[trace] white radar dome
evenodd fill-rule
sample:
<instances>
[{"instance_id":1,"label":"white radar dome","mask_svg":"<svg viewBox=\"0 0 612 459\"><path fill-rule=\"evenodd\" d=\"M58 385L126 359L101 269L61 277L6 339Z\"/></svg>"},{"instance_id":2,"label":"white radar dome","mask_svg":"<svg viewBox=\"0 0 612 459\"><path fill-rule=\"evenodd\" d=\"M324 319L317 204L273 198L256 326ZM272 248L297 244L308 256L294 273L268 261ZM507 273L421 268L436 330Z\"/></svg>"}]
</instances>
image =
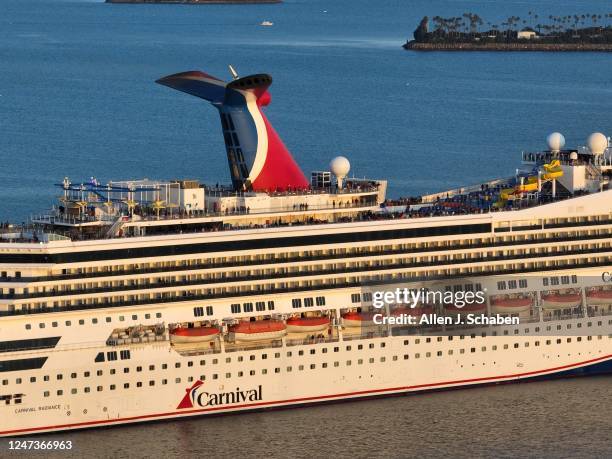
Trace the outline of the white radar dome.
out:
<instances>
[{"instance_id":1,"label":"white radar dome","mask_svg":"<svg viewBox=\"0 0 612 459\"><path fill-rule=\"evenodd\" d=\"M561 133L557 132L552 132L547 138L547 142L548 146L551 151L558 151L562 150L565 145L565 138Z\"/></svg>"},{"instance_id":2,"label":"white radar dome","mask_svg":"<svg viewBox=\"0 0 612 459\"><path fill-rule=\"evenodd\" d=\"M608 140L605 135L599 132L597 132L590 135L587 141L587 145L592 154L603 154L608 146Z\"/></svg>"},{"instance_id":3,"label":"white radar dome","mask_svg":"<svg viewBox=\"0 0 612 459\"><path fill-rule=\"evenodd\" d=\"M350 163L347 157L339 156L335 158L330 162L330 170L335 176L343 178L346 177L350 170Z\"/></svg>"},{"instance_id":4,"label":"white radar dome","mask_svg":"<svg viewBox=\"0 0 612 459\"><path fill-rule=\"evenodd\" d=\"M570 160L574 160L574 161L578 159L578 155L576 151L570 153Z\"/></svg>"},{"instance_id":5,"label":"white radar dome","mask_svg":"<svg viewBox=\"0 0 612 459\"><path fill-rule=\"evenodd\" d=\"M342 156L338 156L333 159L330 163L330 168L331 172L335 175L338 181L338 187L341 188L343 179L346 177L350 170L350 162L346 157Z\"/></svg>"}]
</instances>

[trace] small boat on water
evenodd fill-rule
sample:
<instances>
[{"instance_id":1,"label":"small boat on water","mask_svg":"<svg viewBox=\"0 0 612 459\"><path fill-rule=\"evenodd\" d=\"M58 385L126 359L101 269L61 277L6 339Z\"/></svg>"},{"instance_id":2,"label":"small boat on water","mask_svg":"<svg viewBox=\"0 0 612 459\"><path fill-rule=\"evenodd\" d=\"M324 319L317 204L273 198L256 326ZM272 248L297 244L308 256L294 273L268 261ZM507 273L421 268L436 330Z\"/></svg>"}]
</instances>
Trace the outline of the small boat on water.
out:
<instances>
[{"instance_id":1,"label":"small boat on water","mask_svg":"<svg viewBox=\"0 0 612 459\"><path fill-rule=\"evenodd\" d=\"M254 341L280 339L287 334L287 325L282 321L266 319L268 320L252 321L245 321L229 327L230 336L233 335L234 341Z\"/></svg>"},{"instance_id":2,"label":"small boat on water","mask_svg":"<svg viewBox=\"0 0 612 459\"><path fill-rule=\"evenodd\" d=\"M274 25L274 23L270 21L265 20L260 23L260 26L269 27Z\"/></svg>"},{"instance_id":3,"label":"small boat on water","mask_svg":"<svg viewBox=\"0 0 612 459\"><path fill-rule=\"evenodd\" d=\"M533 303L532 298L528 297L517 297L513 298L504 298L492 299L490 303L492 312L496 314L509 314L525 312L530 310Z\"/></svg>"},{"instance_id":4,"label":"small boat on water","mask_svg":"<svg viewBox=\"0 0 612 459\"><path fill-rule=\"evenodd\" d=\"M312 332L316 331L320 331L324 330L328 328L330 323L329 317L326 316L322 317L294 317L290 318L286 321L287 327L287 332L292 333Z\"/></svg>"},{"instance_id":5,"label":"small boat on water","mask_svg":"<svg viewBox=\"0 0 612 459\"><path fill-rule=\"evenodd\" d=\"M184 328L180 327L170 331L170 339L172 343L180 344L185 343L195 343L206 342L214 340L220 333L218 328L210 327Z\"/></svg>"},{"instance_id":6,"label":"small boat on water","mask_svg":"<svg viewBox=\"0 0 612 459\"><path fill-rule=\"evenodd\" d=\"M574 308L579 306L581 302L581 295L577 293L567 293L563 294L555 293L551 294L542 295L542 308L551 310L560 309L565 309Z\"/></svg>"},{"instance_id":7,"label":"small boat on water","mask_svg":"<svg viewBox=\"0 0 612 459\"><path fill-rule=\"evenodd\" d=\"M588 305L601 305L612 304L612 290L591 290L586 294L587 300Z\"/></svg>"}]
</instances>

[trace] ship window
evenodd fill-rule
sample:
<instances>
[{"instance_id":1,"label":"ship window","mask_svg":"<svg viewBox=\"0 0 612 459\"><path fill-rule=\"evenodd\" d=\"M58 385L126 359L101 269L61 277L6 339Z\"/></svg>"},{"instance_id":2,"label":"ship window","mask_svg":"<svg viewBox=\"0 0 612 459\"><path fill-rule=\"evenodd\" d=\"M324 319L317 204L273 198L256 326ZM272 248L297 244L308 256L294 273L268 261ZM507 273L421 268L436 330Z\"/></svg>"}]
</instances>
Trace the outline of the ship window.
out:
<instances>
[{"instance_id":1,"label":"ship window","mask_svg":"<svg viewBox=\"0 0 612 459\"><path fill-rule=\"evenodd\" d=\"M526 288L528 286L527 281L526 279L523 279L519 280L519 287L522 288Z\"/></svg>"},{"instance_id":2,"label":"ship window","mask_svg":"<svg viewBox=\"0 0 612 459\"><path fill-rule=\"evenodd\" d=\"M300 298L296 298L292 299L292 307L295 308L300 308L302 306L302 302Z\"/></svg>"},{"instance_id":3,"label":"ship window","mask_svg":"<svg viewBox=\"0 0 612 459\"><path fill-rule=\"evenodd\" d=\"M547 286L549 285L549 281L548 278L544 277L542 280L543 286Z\"/></svg>"},{"instance_id":4,"label":"ship window","mask_svg":"<svg viewBox=\"0 0 612 459\"><path fill-rule=\"evenodd\" d=\"M107 352L107 359L108 361L112 361L117 360L117 352L115 351L109 351L111 352Z\"/></svg>"},{"instance_id":5,"label":"ship window","mask_svg":"<svg viewBox=\"0 0 612 459\"><path fill-rule=\"evenodd\" d=\"M306 307L310 307L314 306L314 302L313 298L305 298L304 301L304 306Z\"/></svg>"},{"instance_id":6,"label":"ship window","mask_svg":"<svg viewBox=\"0 0 612 459\"><path fill-rule=\"evenodd\" d=\"M25 326L26 330L31 330L31 324L26 324Z\"/></svg>"},{"instance_id":7,"label":"ship window","mask_svg":"<svg viewBox=\"0 0 612 459\"><path fill-rule=\"evenodd\" d=\"M253 303L245 303L243 304L244 310L244 312L252 312L253 310Z\"/></svg>"},{"instance_id":8,"label":"ship window","mask_svg":"<svg viewBox=\"0 0 612 459\"><path fill-rule=\"evenodd\" d=\"M255 304L257 312L258 311L265 311L265 302L261 301L262 302L256 302Z\"/></svg>"},{"instance_id":9,"label":"ship window","mask_svg":"<svg viewBox=\"0 0 612 459\"><path fill-rule=\"evenodd\" d=\"M150 319L151 317L152 316L148 313L146 314L145 315L145 319Z\"/></svg>"},{"instance_id":10,"label":"ship window","mask_svg":"<svg viewBox=\"0 0 612 459\"><path fill-rule=\"evenodd\" d=\"M79 325L84 325L85 323L84 319L81 319L78 321Z\"/></svg>"},{"instance_id":11,"label":"ship window","mask_svg":"<svg viewBox=\"0 0 612 459\"><path fill-rule=\"evenodd\" d=\"M96 324L98 323L98 319L96 318L92 318L92 324ZM57 322L55 322L51 325L53 326L57 326Z\"/></svg>"},{"instance_id":12,"label":"ship window","mask_svg":"<svg viewBox=\"0 0 612 459\"><path fill-rule=\"evenodd\" d=\"M131 350L124 350L120 351L120 357L122 360L129 359L131 358L130 351Z\"/></svg>"},{"instance_id":13,"label":"ship window","mask_svg":"<svg viewBox=\"0 0 612 459\"><path fill-rule=\"evenodd\" d=\"M497 281L497 286L498 290L505 290L506 288L506 282L504 281L499 281L498 283Z\"/></svg>"},{"instance_id":14,"label":"ship window","mask_svg":"<svg viewBox=\"0 0 612 459\"><path fill-rule=\"evenodd\" d=\"M316 302L317 306L324 306L325 304L325 297L321 296L317 297L316 298Z\"/></svg>"},{"instance_id":15,"label":"ship window","mask_svg":"<svg viewBox=\"0 0 612 459\"><path fill-rule=\"evenodd\" d=\"M44 397L49 397L50 393L49 391L45 391L44 393Z\"/></svg>"},{"instance_id":16,"label":"ship window","mask_svg":"<svg viewBox=\"0 0 612 459\"><path fill-rule=\"evenodd\" d=\"M158 312L156 314L156 318L160 318L162 317L162 313Z\"/></svg>"},{"instance_id":17,"label":"ship window","mask_svg":"<svg viewBox=\"0 0 612 459\"><path fill-rule=\"evenodd\" d=\"M351 299L352 303L359 303L361 301L359 293L355 293L351 295Z\"/></svg>"},{"instance_id":18,"label":"ship window","mask_svg":"<svg viewBox=\"0 0 612 459\"><path fill-rule=\"evenodd\" d=\"M275 305L274 301L268 301L268 310L273 310L275 309Z\"/></svg>"},{"instance_id":19,"label":"ship window","mask_svg":"<svg viewBox=\"0 0 612 459\"><path fill-rule=\"evenodd\" d=\"M570 280L569 282L569 276L562 276L561 279L561 283L564 284L569 284Z\"/></svg>"},{"instance_id":20,"label":"ship window","mask_svg":"<svg viewBox=\"0 0 612 459\"><path fill-rule=\"evenodd\" d=\"M103 391L103 387L101 386L97 386L97 390L98 392L102 392Z\"/></svg>"},{"instance_id":21,"label":"ship window","mask_svg":"<svg viewBox=\"0 0 612 459\"><path fill-rule=\"evenodd\" d=\"M63 390L57 390L57 392L56 392L58 396L64 395L63 394Z\"/></svg>"},{"instance_id":22,"label":"ship window","mask_svg":"<svg viewBox=\"0 0 612 459\"><path fill-rule=\"evenodd\" d=\"M577 281L577 275L572 275L571 278L572 283L575 283L573 284L577 283L578 279Z\"/></svg>"},{"instance_id":23,"label":"ship window","mask_svg":"<svg viewBox=\"0 0 612 459\"><path fill-rule=\"evenodd\" d=\"M203 307L195 307L193 308L194 316L196 317L200 317L204 315L204 311Z\"/></svg>"},{"instance_id":24,"label":"ship window","mask_svg":"<svg viewBox=\"0 0 612 459\"><path fill-rule=\"evenodd\" d=\"M239 304L232 304L231 307L231 312L235 314L240 313L241 311L241 305Z\"/></svg>"},{"instance_id":25,"label":"ship window","mask_svg":"<svg viewBox=\"0 0 612 459\"><path fill-rule=\"evenodd\" d=\"M212 316L213 314L213 307L211 306L206 306L206 313L208 316Z\"/></svg>"},{"instance_id":26,"label":"ship window","mask_svg":"<svg viewBox=\"0 0 612 459\"><path fill-rule=\"evenodd\" d=\"M45 329L45 324L43 323L39 323L39 328L43 329L44 327Z\"/></svg>"},{"instance_id":27,"label":"ship window","mask_svg":"<svg viewBox=\"0 0 612 459\"><path fill-rule=\"evenodd\" d=\"M105 360L104 354L103 352L99 352L96 356L95 358L95 362L97 363L104 362Z\"/></svg>"},{"instance_id":28,"label":"ship window","mask_svg":"<svg viewBox=\"0 0 612 459\"><path fill-rule=\"evenodd\" d=\"M508 282L508 288L511 289L516 289L517 287L517 282L516 280L512 280Z\"/></svg>"}]
</instances>

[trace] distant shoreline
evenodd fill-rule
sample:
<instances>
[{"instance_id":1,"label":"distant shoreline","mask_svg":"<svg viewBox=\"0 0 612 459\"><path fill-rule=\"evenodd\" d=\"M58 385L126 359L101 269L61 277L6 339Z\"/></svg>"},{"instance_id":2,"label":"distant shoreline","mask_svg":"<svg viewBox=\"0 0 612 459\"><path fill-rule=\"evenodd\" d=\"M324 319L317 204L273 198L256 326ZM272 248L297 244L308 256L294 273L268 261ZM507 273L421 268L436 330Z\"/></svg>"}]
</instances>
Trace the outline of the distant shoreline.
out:
<instances>
[{"instance_id":1,"label":"distant shoreline","mask_svg":"<svg viewBox=\"0 0 612 459\"><path fill-rule=\"evenodd\" d=\"M105 0L106 3L121 4L269 4L282 3L283 0Z\"/></svg>"},{"instance_id":2,"label":"distant shoreline","mask_svg":"<svg viewBox=\"0 0 612 459\"><path fill-rule=\"evenodd\" d=\"M422 43L412 40L404 44L402 47L408 50L425 51L534 51L557 52L563 51L570 52L612 52L612 43L510 43Z\"/></svg>"}]
</instances>

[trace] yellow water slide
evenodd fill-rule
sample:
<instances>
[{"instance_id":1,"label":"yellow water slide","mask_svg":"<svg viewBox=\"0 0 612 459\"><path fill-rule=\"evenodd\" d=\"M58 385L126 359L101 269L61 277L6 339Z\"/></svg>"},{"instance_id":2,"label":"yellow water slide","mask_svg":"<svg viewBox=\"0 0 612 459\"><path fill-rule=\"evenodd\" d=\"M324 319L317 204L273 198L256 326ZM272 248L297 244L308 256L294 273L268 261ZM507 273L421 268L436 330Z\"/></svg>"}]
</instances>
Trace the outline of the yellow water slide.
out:
<instances>
[{"instance_id":1,"label":"yellow water slide","mask_svg":"<svg viewBox=\"0 0 612 459\"><path fill-rule=\"evenodd\" d=\"M513 188L502 189L500 193L501 205L503 205L509 199L514 199L515 196L522 193L537 191L538 189L538 178L536 174L528 177L521 186L520 184ZM543 165L544 172L541 176L542 183L559 178L564 175L559 160L554 160L549 163Z\"/></svg>"}]
</instances>

